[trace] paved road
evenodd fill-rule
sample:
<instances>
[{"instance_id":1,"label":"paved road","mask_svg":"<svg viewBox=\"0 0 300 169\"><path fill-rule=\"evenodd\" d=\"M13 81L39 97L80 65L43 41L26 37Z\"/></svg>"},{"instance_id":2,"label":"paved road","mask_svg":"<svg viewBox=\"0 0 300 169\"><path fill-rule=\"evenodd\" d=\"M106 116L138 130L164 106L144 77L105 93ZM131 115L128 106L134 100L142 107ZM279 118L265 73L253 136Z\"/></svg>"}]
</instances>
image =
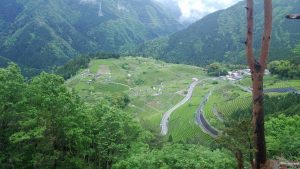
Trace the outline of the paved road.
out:
<instances>
[{"instance_id":1,"label":"paved road","mask_svg":"<svg viewBox=\"0 0 300 169\"><path fill-rule=\"evenodd\" d=\"M284 88L272 88L264 89L264 93L293 93L300 94L300 90L299 92L297 89L291 87L288 87ZM242 90L249 93L252 93L252 88L240 85L233 82L231 84L238 87Z\"/></svg>"},{"instance_id":2,"label":"paved road","mask_svg":"<svg viewBox=\"0 0 300 169\"><path fill-rule=\"evenodd\" d=\"M287 88L274 88L264 89L264 93L273 93L271 92L276 93L295 93L299 94L299 90L298 92L297 89L289 87Z\"/></svg>"},{"instance_id":3,"label":"paved road","mask_svg":"<svg viewBox=\"0 0 300 169\"><path fill-rule=\"evenodd\" d=\"M192 96L193 91L196 85L200 83L200 81L194 81L189 87L188 92L184 99L182 100L177 104L166 112L164 114L160 124L161 129L161 133L162 135L166 135L168 131L168 124L170 116L172 113L174 111L187 102Z\"/></svg>"},{"instance_id":4,"label":"paved road","mask_svg":"<svg viewBox=\"0 0 300 169\"><path fill-rule=\"evenodd\" d=\"M196 121L198 125L202 128L202 130L208 134L213 137L217 137L218 135L218 130L217 130L210 125L205 118L203 114L203 110L205 105L212 93L211 91L210 93L206 95L204 99L201 103L197 110L196 117Z\"/></svg>"}]
</instances>

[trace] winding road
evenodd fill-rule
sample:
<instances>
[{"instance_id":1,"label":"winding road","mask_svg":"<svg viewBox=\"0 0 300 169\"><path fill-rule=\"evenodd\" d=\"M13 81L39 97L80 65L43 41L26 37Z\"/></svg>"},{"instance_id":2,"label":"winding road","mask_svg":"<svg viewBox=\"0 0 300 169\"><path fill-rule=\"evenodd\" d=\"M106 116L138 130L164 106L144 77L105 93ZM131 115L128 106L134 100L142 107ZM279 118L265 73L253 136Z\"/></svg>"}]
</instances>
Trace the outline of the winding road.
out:
<instances>
[{"instance_id":1,"label":"winding road","mask_svg":"<svg viewBox=\"0 0 300 169\"><path fill-rule=\"evenodd\" d=\"M194 82L190 84L187 95L186 94L185 98L178 103L173 107L163 114L163 115L160 125L161 129L161 133L162 135L166 135L168 131L168 125L169 119L172 113L173 112L188 101L192 96L193 91L196 86L196 85L200 83L200 81L194 81Z\"/></svg>"},{"instance_id":2,"label":"winding road","mask_svg":"<svg viewBox=\"0 0 300 169\"><path fill-rule=\"evenodd\" d=\"M200 81L194 81L194 82L190 84L187 95L186 94L185 98L178 103L173 107L163 114L163 116L160 124L161 130L161 134L165 136L168 132L168 124L171 114L177 109L184 104L192 97L193 91L196 86L196 85L200 83ZM203 131L213 137L217 137L219 132L218 130L211 126L205 118L204 116L203 109L210 96L212 93L211 91L210 93L206 95L200 104L196 112L196 120L197 124L201 127ZM300 95L300 91L297 90L293 88L278 88L276 89L268 89L264 90L264 93L269 93L273 92L282 93L293 92ZM246 92L251 93L253 89L241 85L232 83L232 85L239 87L241 89ZM224 121L222 117L216 109L213 110L213 111L215 115L220 121Z\"/></svg>"},{"instance_id":3,"label":"winding road","mask_svg":"<svg viewBox=\"0 0 300 169\"><path fill-rule=\"evenodd\" d=\"M212 127L207 121L204 116L203 111L205 105L212 93L213 92L211 92L207 94L204 99L200 104L200 105L197 110L196 115L196 120L197 124L201 127L203 131L213 137L217 137L218 135L218 130Z\"/></svg>"}]
</instances>

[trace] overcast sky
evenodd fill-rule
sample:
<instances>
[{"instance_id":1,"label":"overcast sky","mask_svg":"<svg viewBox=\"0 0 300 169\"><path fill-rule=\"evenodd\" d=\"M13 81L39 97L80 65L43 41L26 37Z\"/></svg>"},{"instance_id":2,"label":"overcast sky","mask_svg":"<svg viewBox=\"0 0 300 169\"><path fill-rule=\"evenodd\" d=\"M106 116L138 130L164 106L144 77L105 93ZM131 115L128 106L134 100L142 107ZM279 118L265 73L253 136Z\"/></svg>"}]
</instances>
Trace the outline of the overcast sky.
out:
<instances>
[{"instance_id":1,"label":"overcast sky","mask_svg":"<svg viewBox=\"0 0 300 169\"><path fill-rule=\"evenodd\" d=\"M181 13L180 21L184 22L189 21L195 21L201 18L209 13L211 13L218 10L227 8L232 5L242 0L156 0L167 4L169 4L178 5L179 9L180 9Z\"/></svg>"}]
</instances>

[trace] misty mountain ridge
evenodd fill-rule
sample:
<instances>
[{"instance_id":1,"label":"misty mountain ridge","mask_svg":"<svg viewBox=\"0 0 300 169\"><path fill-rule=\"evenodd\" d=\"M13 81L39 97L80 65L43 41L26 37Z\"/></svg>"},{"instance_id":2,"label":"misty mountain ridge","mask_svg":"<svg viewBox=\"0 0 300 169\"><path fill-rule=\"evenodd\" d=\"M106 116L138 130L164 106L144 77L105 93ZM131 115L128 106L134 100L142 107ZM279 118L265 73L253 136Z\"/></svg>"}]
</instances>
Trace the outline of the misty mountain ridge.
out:
<instances>
[{"instance_id":1,"label":"misty mountain ridge","mask_svg":"<svg viewBox=\"0 0 300 169\"><path fill-rule=\"evenodd\" d=\"M227 9L218 11L208 15L187 28L169 36L149 41L139 47L136 51L136 55L150 56L171 62L198 65L205 65L216 61L230 63L245 63L245 51L246 29L246 13L245 9L246 3L244 0ZM300 11L300 0L287 1L273 0L273 26L272 39L270 53L270 60L289 59L296 60L295 55L293 51L298 44L300 44L300 35L299 31L300 27L300 22L286 19L284 15L291 13L296 13ZM255 0L255 19L254 46L256 55L258 55L260 51L261 38L263 27L263 2L261 1Z\"/></svg>"}]
</instances>

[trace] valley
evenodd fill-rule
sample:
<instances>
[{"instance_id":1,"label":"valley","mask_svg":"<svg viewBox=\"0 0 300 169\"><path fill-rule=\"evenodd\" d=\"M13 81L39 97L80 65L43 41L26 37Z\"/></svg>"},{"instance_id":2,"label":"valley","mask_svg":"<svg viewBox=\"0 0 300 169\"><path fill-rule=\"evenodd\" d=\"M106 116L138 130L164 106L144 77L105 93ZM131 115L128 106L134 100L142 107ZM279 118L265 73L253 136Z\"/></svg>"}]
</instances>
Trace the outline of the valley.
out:
<instances>
[{"instance_id":1,"label":"valley","mask_svg":"<svg viewBox=\"0 0 300 169\"><path fill-rule=\"evenodd\" d=\"M299 168L300 164L300 54L300 24L299 20L300 0L282 1L278 0L93 0L0 0L0 169L59 169L243 169L247 168L258 169Z\"/></svg>"},{"instance_id":2,"label":"valley","mask_svg":"<svg viewBox=\"0 0 300 169\"><path fill-rule=\"evenodd\" d=\"M88 69L83 71L70 79L66 83L68 87L73 88L78 91L81 96L87 101L94 102L101 100L105 94L124 94L128 95L131 101L127 108L127 111L132 111L143 125L155 131L159 131L160 129L159 124L164 112L165 112L176 104L185 97L188 88L193 79L194 78L201 79L206 77L203 69L191 66L183 65L168 64L157 60L142 58L125 57L120 59L92 60ZM91 72L91 76L86 76L85 72L89 71ZM96 76L97 72L101 74L99 78L93 78ZM103 67L107 67L105 72L101 72L100 68L103 71ZM183 70L179 72L176 70Z\"/></svg>"},{"instance_id":3,"label":"valley","mask_svg":"<svg viewBox=\"0 0 300 169\"><path fill-rule=\"evenodd\" d=\"M113 96L124 95L128 96L130 101L125 111L133 114L140 123L147 129L155 133L165 135L166 139L170 137L176 142L183 141L189 141L205 145L209 145L218 134L217 130L223 128L223 120L230 117L231 114L237 111L250 108L251 98L250 82L249 77L245 76L240 80L229 80L223 77L211 77L207 75L204 69L198 67L179 64L172 64L148 58L136 57L122 57L119 59L92 59L88 68L82 70L75 76L67 80L66 84L69 88L78 92L81 98L88 104L94 104L102 100L108 96ZM265 80L265 90L272 90L266 95L285 95L290 92L289 90L282 92L276 93L277 90L288 88L292 88L296 91L300 91L300 80L281 80L273 76L268 75Z\"/></svg>"}]
</instances>

